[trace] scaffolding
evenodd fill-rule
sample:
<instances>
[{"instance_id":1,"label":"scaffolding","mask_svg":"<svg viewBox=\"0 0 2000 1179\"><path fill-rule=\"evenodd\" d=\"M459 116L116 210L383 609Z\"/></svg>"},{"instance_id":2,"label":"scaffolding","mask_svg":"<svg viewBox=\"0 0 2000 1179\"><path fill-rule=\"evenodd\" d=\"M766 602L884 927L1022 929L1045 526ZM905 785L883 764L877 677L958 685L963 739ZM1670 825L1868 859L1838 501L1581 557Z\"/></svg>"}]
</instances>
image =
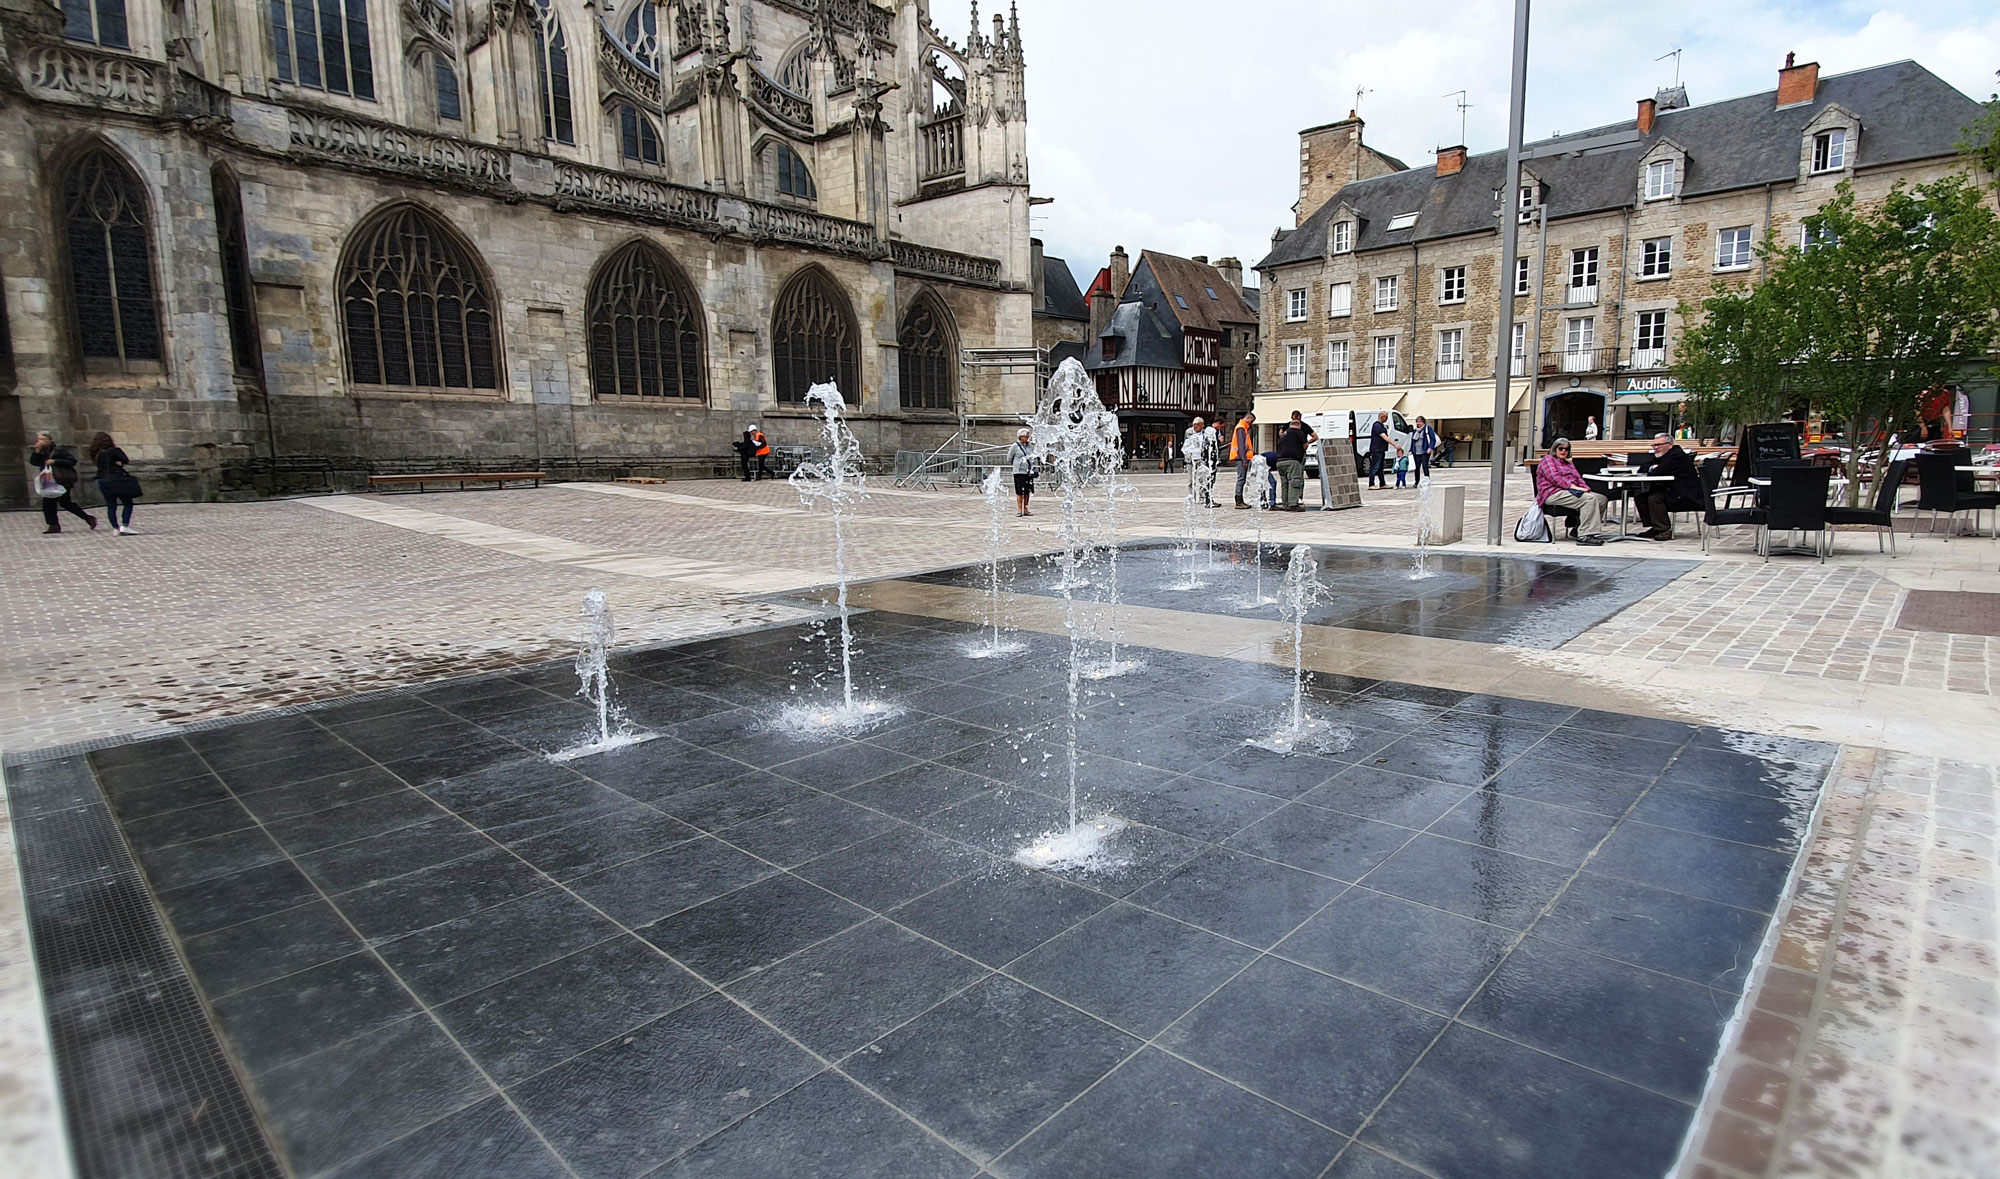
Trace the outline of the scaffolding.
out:
<instances>
[{"instance_id":1,"label":"scaffolding","mask_svg":"<svg viewBox=\"0 0 2000 1179\"><path fill-rule=\"evenodd\" d=\"M1015 428L1027 421L1027 414L975 414L966 410L975 377L1002 379L1031 374L1034 384L1034 404L1039 405L1045 393L1049 376L1047 350L1035 347L961 349L961 375L957 430L940 445L929 452L899 451L894 464L895 486L936 490L941 482L977 486L991 469L1002 464ZM1000 438L981 437L982 426L988 431L997 426L1002 428Z\"/></svg>"}]
</instances>

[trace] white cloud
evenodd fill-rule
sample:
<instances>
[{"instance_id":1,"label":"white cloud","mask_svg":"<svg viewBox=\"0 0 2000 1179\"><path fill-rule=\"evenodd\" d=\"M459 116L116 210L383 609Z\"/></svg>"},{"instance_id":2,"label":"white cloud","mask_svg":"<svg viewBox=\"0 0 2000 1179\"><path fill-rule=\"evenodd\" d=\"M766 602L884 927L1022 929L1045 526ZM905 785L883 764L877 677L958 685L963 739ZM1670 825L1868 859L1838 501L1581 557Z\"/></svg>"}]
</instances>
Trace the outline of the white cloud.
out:
<instances>
[{"instance_id":1,"label":"white cloud","mask_svg":"<svg viewBox=\"0 0 2000 1179\"><path fill-rule=\"evenodd\" d=\"M1360 85L1369 142L1419 168L1460 137L1460 116L1447 92L1468 90L1465 137L1475 152L1504 146L1513 4L1507 0L1404 0L1388 5L1332 5L1320 0L1243 0L1230 6L1189 0L1018 0L1028 58L1030 157L1035 193L1056 200L1036 210L1035 233L1087 283L1113 244L1255 261L1267 251L1273 226L1290 226L1297 192L1297 131L1345 116ZM1988 0L1901 0L1895 4L1766 0L1679 0L1671 5L1637 5L1597 0L1541 0L1531 30L1527 133L1533 137L1629 119L1636 100L1673 81L1674 64L1654 59L1679 45L1681 76L1696 103L1770 89L1787 50L1836 73L1911 57L1976 99L1991 94L2000 57L2000 14ZM933 23L958 40L968 27L966 0L932 0Z\"/></svg>"}]
</instances>

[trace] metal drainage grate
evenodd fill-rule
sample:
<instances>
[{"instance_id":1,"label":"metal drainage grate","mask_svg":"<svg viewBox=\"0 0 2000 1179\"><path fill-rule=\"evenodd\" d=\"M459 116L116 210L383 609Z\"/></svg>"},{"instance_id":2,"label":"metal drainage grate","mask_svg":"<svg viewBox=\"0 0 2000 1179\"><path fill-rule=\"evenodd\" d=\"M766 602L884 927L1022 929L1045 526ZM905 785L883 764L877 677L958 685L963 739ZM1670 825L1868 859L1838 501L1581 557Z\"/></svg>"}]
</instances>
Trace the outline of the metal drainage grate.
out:
<instances>
[{"instance_id":1,"label":"metal drainage grate","mask_svg":"<svg viewBox=\"0 0 2000 1179\"><path fill-rule=\"evenodd\" d=\"M1909 590L1896 628L1923 632L2000 637L2000 593L1956 591Z\"/></svg>"}]
</instances>

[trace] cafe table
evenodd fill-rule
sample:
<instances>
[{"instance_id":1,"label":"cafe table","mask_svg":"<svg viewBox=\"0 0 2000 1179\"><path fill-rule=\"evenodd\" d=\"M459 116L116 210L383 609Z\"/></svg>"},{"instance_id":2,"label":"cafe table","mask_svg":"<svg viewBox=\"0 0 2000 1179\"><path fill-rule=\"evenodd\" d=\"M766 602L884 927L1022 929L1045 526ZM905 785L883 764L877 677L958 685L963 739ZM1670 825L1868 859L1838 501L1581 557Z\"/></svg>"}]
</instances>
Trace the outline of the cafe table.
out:
<instances>
[{"instance_id":1,"label":"cafe table","mask_svg":"<svg viewBox=\"0 0 2000 1179\"><path fill-rule=\"evenodd\" d=\"M1607 492L1616 490L1619 494L1619 533L1601 538L1608 543L1645 538L1628 534L1629 503L1632 487L1652 483L1671 483L1674 476L1631 473L1616 473L1608 470L1599 474L1586 474L1582 476L1588 481L1605 485Z\"/></svg>"}]
</instances>

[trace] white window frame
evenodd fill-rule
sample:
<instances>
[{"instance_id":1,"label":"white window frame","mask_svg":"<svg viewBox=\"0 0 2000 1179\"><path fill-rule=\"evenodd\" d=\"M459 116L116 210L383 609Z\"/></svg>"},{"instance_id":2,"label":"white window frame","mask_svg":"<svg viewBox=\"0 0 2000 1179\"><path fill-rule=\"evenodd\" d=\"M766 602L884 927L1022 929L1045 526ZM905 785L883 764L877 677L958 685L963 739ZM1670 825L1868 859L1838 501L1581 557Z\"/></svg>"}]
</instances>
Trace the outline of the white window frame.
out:
<instances>
[{"instance_id":1,"label":"white window frame","mask_svg":"<svg viewBox=\"0 0 2000 1179\"><path fill-rule=\"evenodd\" d=\"M1397 311L1400 304L1400 275L1376 276L1375 288L1374 310L1379 313Z\"/></svg>"},{"instance_id":2,"label":"white window frame","mask_svg":"<svg viewBox=\"0 0 2000 1179\"><path fill-rule=\"evenodd\" d=\"M1565 353L1575 353L1595 349L1595 316L1581 316L1567 318L1565 330Z\"/></svg>"},{"instance_id":3,"label":"white window frame","mask_svg":"<svg viewBox=\"0 0 2000 1179\"><path fill-rule=\"evenodd\" d=\"M1351 377L1351 346L1348 340L1328 341L1327 350L1327 386L1331 388L1341 388L1348 387Z\"/></svg>"},{"instance_id":4,"label":"white window frame","mask_svg":"<svg viewBox=\"0 0 2000 1179\"><path fill-rule=\"evenodd\" d=\"M1294 288L1287 291L1287 307L1286 322L1299 322L1307 319L1307 309L1308 303L1307 288Z\"/></svg>"},{"instance_id":5,"label":"white window frame","mask_svg":"<svg viewBox=\"0 0 2000 1179\"><path fill-rule=\"evenodd\" d=\"M1825 246L1838 245L1840 238L1822 225L1820 233L1815 235L1808 226L1801 224L1799 228L1799 243L1802 251L1807 251Z\"/></svg>"},{"instance_id":6,"label":"white window frame","mask_svg":"<svg viewBox=\"0 0 2000 1179\"><path fill-rule=\"evenodd\" d=\"M1813 135L1811 172L1816 173L1839 171L1845 169L1847 156L1847 133L1845 128L1832 128Z\"/></svg>"},{"instance_id":7,"label":"white window frame","mask_svg":"<svg viewBox=\"0 0 2000 1179\"><path fill-rule=\"evenodd\" d=\"M1439 272L1439 304L1465 303L1467 299L1467 268L1461 265L1441 268Z\"/></svg>"},{"instance_id":8,"label":"white window frame","mask_svg":"<svg viewBox=\"0 0 2000 1179\"><path fill-rule=\"evenodd\" d=\"M1649 162L1646 167L1644 182L1645 199L1649 201L1669 198L1676 194L1676 172L1674 160L1668 159Z\"/></svg>"},{"instance_id":9,"label":"white window frame","mask_svg":"<svg viewBox=\"0 0 2000 1179\"><path fill-rule=\"evenodd\" d=\"M1333 253L1342 254L1351 252L1353 244L1353 236L1354 222L1343 220L1334 222L1332 228L1332 240L1331 249Z\"/></svg>"},{"instance_id":10,"label":"white window frame","mask_svg":"<svg viewBox=\"0 0 2000 1179\"><path fill-rule=\"evenodd\" d=\"M1396 382L1398 369L1398 337L1394 335L1381 335L1373 338L1371 379L1373 384L1390 384ZM1387 373L1387 380L1382 379L1383 373Z\"/></svg>"},{"instance_id":11,"label":"white window frame","mask_svg":"<svg viewBox=\"0 0 2000 1179\"><path fill-rule=\"evenodd\" d=\"M1464 328L1439 329L1437 336L1437 370L1435 378L1440 381L1465 379Z\"/></svg>"},{"instance_id":12,"label":"white window frame","mask_svg":"<svg viewBox=\"0 0 2000 1179\"><path fill-rule=\"evenodd\" d=\"M1539 207L1538 192L1538 184L1523 184L1519 190L1517 200L1517 220L1521 223L1532 222Z\"/></svg>"},{"instance_id":13,"label":"white window frame","mask_svg":"<svg viewBox=\"0 0 2000 1179\"><path fill-rule=\"evenodd\" d=\"M1666 278L1672 275L1673 237L1667 236L1642 240L1641 272L1639 276L1640 280Z\"/></svg>"},{"instance_id":14,"label":"white window frame","mask_svg":"<svg viewBox=\"0 0 2000 1179\"><path fill-rule=\"evenodd\" d=\"M1636 313L1634 339L1635 354L1655 351L1663 356L1666 346L1667 314L1665 310L1644 310ZM1655 330L1650 333L1652 342L1648 344L1650 326Z\"/></svg>"},{"instance_id":15,"label":"white window frame","mask_svg":"<svg viewBox=\"0 0 2000 1179\"><path fill-rule=\"evenodd\" d=\"M1715 259L1715 269L1719 271L1748 270L1752 264L1754 243L1753 226L1744 226L1724 227L1718 231ZM1725 257L1724 250L1725 243L1733 243L1734 247Z\"/></svg>"},{"instance_id":16,"label":"white window frame","mask_svg":"<svg viewBox=\"0 0 2000 1179\"><path fill-rule=\"evenodd\" d=\"M1329 318L1338 318L1351 316L1352 310L1353 285L1351 281L1328 283L1328 308Z\"/></svg>"},{"instance_id":17,"label":"white window frame","mask_svg":"<svg viewBox=\"0 0 2000 1179\"><path fill-rule=\"evenodd\" d=\"M1524 321L1513 324L1510 336L1510 376L1527 376L1527 325Z\"/></svg>"},{"instance_id":18,"label":"white window frame","mask_svg":"<svg viewBox=\"0 0 2000 1179\"><path fill-rule=\"evenodd\" d=\"M1526 257L1516 257L1515 293L1516 297L1523 297L1532 295L1532 267L1531 260Z\"/></svg>"},{"instance_id":19,"label":"white window frame","mask_svg":"<svg viewBox=\"0 0 2000 1179\"><path fill-rule=\"evenodd\" d=\"M1286 344L1284 388L1290 390L1305 388L1306 370L1306 344Z\"/></svg>"}]
</instances>

